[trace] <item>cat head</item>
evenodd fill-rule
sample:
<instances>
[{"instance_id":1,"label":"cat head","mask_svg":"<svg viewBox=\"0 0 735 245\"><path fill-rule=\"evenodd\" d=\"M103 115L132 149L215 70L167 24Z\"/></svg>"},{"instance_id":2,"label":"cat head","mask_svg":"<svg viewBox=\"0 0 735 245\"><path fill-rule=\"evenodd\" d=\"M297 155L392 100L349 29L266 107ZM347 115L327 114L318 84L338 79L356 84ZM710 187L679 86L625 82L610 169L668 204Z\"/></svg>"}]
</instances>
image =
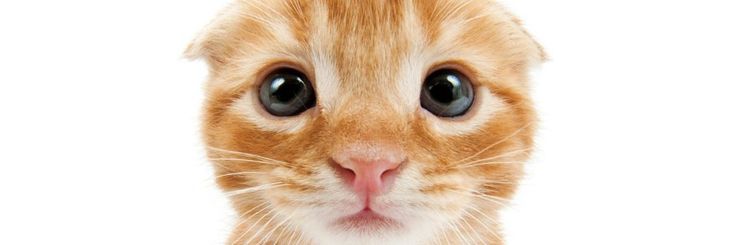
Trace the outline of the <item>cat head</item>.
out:
<instances>
[{"instance_id":1,"label":"cat head","mask_svg":"<svg viewBox=\"0 0 735 245\"><path fill-rule=\"evenodd\" d=\"M215 164L218 183L229 194L242 219L233 236L235 242L254 242L288 238L308 240L321 244L355 241L405 244L433 240L462 241L467 233L496 238L495 213L512 194L522 173L522 166L532 148L535 117L528 93L527 70L544 59L543 50L524 30L516 19L495 2L485 0L415 1L269 0L265 1L237 1L227 8L190 46L186 54L193 58L204 58L210 67L210 78L206 86L203 129L210 159Z\"/></svg>"}]
</instances>

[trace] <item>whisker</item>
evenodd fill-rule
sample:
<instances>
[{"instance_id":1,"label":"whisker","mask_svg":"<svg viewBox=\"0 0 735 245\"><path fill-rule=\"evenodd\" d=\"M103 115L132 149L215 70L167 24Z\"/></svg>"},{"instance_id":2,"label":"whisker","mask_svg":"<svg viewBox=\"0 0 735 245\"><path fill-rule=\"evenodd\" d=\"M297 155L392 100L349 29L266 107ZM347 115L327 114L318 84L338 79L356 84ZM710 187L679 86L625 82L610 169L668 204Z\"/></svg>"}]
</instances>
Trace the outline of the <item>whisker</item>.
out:
<instances>
[{"instance_id":1,"label":"whisker","mask_svg":"<svg viewBox=\"0 0 735 245\"><path fill-rule=\"evenodd\" d=\"M482 221L478 218L473 215L470 217L472 217L476 220L483 226L495 237L500 241L503 239L492 229L484 222ZM482 215L487 219L492 222L497 224L497 222L495 219L491 218L486 214L482 212L476 208L472 206L469 207L469 208L476 212L481 214Z\"/></svg>"},{"instance_id":2,"label":"whisker","mask_svg":"<svg viewBox=\"0 0 735 245\"><path fill-rule=\"evenodd\" d=\"M468 192L463 192L455 190L447 190L449 191L457 193L462 195L466 195L476 197L499 205L505 208L506 206L507 208L506 203L508 200L501 198L477 192L476 191L466 190L464 191L470 191Z\"/></svg>"},{"instance_id":3,"label":"whisker","mask_svg":"<svg viewBox=\"0 0 735 245\"><path fill-rule=\"evenodd\" d=\"M495 160L503 157L512 156L516 154L524 153L533 150L533 148L528 147L530 148L524 148L507 152L503 153L504 154L497 155L490 157L462 163L458 163L459 166L477 163L487 161Z\"/></svg>"},{"instance_id":4,"label":"whisker","mask_svg":"<svg viewBox=\"0 0 735 245\"><path fill-rule=\"evenodd\" d=\"M304 234L303 232L299 232L299 235L295 243L293 244L297 244L295 245L301 244L303 237L304 239Z\"/></svg>"},{"instance_id":5,"label":"whisker","mask_svg":"<svg viewBox=\"0 0 735 245\"><path fill-rule=\"evenodd\" d=\"M215 177L216 179L231 176L245 175L256 174L266 174L263 172L237 172L233 173L224 174L216 176Z\"/></svg>"},{"instance_id":6,"label":"whisker","mask_svg":"<svg viewBox=\"0 0 735 245\"><path fill-rule=\"evenodd\" d=\"M505 162L494 162L490 161L492 162L479 162L474 164L463 166L458 166L454 169L461 169L477 167L483 166L494 165L500 165L519 164L523 164L524 162L517 161Z\"/></svg>"},{"instance_id":7,"label":"whisker","mask_svg":"<svg viewBox=\"0 0 735 245\"><path fill-rule=\"evenodd\" d=\"M216 165L221 168L225 169L232 170L231 166L229 166L225 164L221 163L223 162L213 161L208 159L210 164L211 163L212 163Z\"/></svg>"},{"instance_id":8,"label":"whisker","mask_svg":"<svg viewBox=\"0 0 735 245\"><path fill-rule=\"evenodd\" d=\"M279 240L280 242L281 237L285 235L287 230L293 231L293 223L289 223L279 234L276 238L274 242L273 243L274 245L278 245ZM291 243L286 243L289 244Z\"/></svg>"},{"instance_id":9,"label":"whisker","mask_svg":"<svg viewBox=\"0 0 735 245\"><path fill-rule=\"evenodd\" d=\"M446 245L450 245L452 244L448 237L446 233L446 230L445 230L441 232L443 233L442 234L446 242L447 242Z\"/></svg>"},{"instance_id":10,"label":"whisker","mask_svg":"<svg viewBox=\"0 0 735 245\"><path fill-rule=\"evenodd\" d=\"M494 180L486 180L482 182L483 186L495 184L515 184L515 183L510 181Z\"/></svg>"},{"instance_id":11,"label":"whisker","mask_svg":"<svg viewBox=\"0 0 735 245\"><path fill-rule=\"evenodd\" d=\"M477 235L485 245L490 245L490 242L486 238L484 234L478 231L476 226L473 226L473 228ZM488 227L481 222L475 215L469 212L466 212L467 215L474 220L475 220L481 224L484 228L486 228ZM489 232L494 232L493 230L489 230Z\"/></svg>"},{"instance_id":12,"label":"whisker","mask_svg":"<svg viewBox=\"0 0 735 245\"><path fill-rule=\"evenodd\" d=\"M276 209L275 208L271 208L269 212L268 212L262 216L251 225L245 232L241 234L241 238L242 237L248 234L253 228L259 224L262 219L268 216L274 212L275 212ZM249 245L251 240L256 236L254 234L249 240L242 244ZM258 214L253 214L256 215Z\"/></svg>"},{"instance_id":13,"label":"whisker","mask_svg":"<svg viewBox=\"0 0 735 245\"><path fill-rule=\"evenodd\" d=\"M229 197L252 193L276 188L286 186L286 184L281 182L275 182L273 183L265 184L257 186L245 188L243 189L226 192L226 195Z\"/></svg>"},{"instance_id":14,"label":"whisker","mask_svg":"<svg viewBox=\"0 0 735 245\"><path fill-rule=\"evenodd\" d=\"M237 158L208 158L208 160L213 161L217 161L217 162L221 161L226 162L243 162L256 163L260 163L270 165L279 166L283 166L280 164L276 164L278 163L264 161L258 160L245 159Z\"/></svg>"},{"instance_id":15,"label":"whisker","mask_svg":"<svg viewBox=\"0 0 735 245\"><path fill-rule=\"evenodd\" d=\"M512 156L518 154L527 152L533 150L533 148L525 148L523 149L515 150L491 157L483 159L468 162L464 163L459 163L453 168L466 168L467 166L471 166L475 164L480 164L505 157Z\"/></svg>"},{"instance_id":16,"label":"whisker","mask_svg":"<svg viewBox=\"0 0 735 245\"><path fill-rule=\"evenodd\" d=\"M488 241L484 239L484 237L481 233L477 231L476 226L471 226L473 231L475 235L475 237L478 237L483 244L487 245L488 243ZM468 217L472 218L478 222L483 223L472 214L468 212L465 212L465 214Z\"/></svg>"},{"instance_id":17,"label":"whisker","mask_svg":"<svg viewBox=\"0 0 735 245\"><path fill-rule=\"evenodd\" d=\"M509 201L509 200L502 198L477 192L474 192L470 194L472 194L475 196L487 201L495 203L503 207L503 208L507 208L507 204Z\"/></svg>"},{"instance_id":18,"label":"whisker","mask_svg":"<svg viewBox=\"0 0 735 245\"><path fill-rule=\"evenodd\" d=\"M278 214L277 210L266 222L265 224L261 226L261 228L244 244L251 244L250 242L254 240L262 232L266 229L267 229L269 224L274 220L275 220L278 215ZM260 244L260 240L259 242L256 244ZM275 212L275 209L274 210ZM262 238L261 239L262 241Z\"/></svg>"},{"instance_id":19,"label":"whisker","mask_svg":"<svg viewBox=\"0 0 735 245\"><path fill-rule=\"evenodd\" d=\"M248 215L247 214L269 203L266 202L262 202L261 204L257 205L249 210L248 210L241 215L240 216L240 221L235 227L237 228L244 224L244 223L248 220L244 218Z\"/></svg>"},{"instance_id":20,"label":"whisker","mask_svg":"<svg viewBox=\"0 0 735 245\"><path fill-rule=\"evenodd\" d=\"M267 242L269 238L273 235L273 233L277 230L293 217L293 214L292 214L285 218L284 219L284 220L278 224L260 240L259 240L257 244L262 244L263 242ZM278 243L273 243L276 244Z\"/></svg>"},{"instance_id":21,"label":"whisker","mask_svg":"<svg viewBox=\"0 0 735 245\"><path fill-rule=\"evenodd\" d=\"M469 244L463 236L456 225L457 220L453 217L448 215L441 215L447 218L450 222L439 222L438 225L442 226L442 230L441 234L443 237L446 245L450 245L457 244L457 242L452 242L459 238L464 242L460 244ZM451 234L447 233L451 232Z\"/></svg>"},{"instance_id":22,"label":"whisker","mask_svg":"<svg viewBox=\"0 0 735 245\"><path fill-rule=\"evenodd\" d=\"M455 217L451 217L446 215L442 215L449 219L450 222L445 222L443 223L443 227L445 238L447 238L447 244L456 244L451 242L457 240L455 239L459 239L463 242L460 244L470 244L462 234L456 224L459 220L454 218L457 218ZM450 232L453 234L448 234L454 238L452 239L448 239L447 234L445 233Z\"/></svg>"},{"instance_id":23,"label":"whisker","mask_svg":"<svg viewBox=\"0 0 735 245\"><path fill-rule=\"evenodd\" d=\"M210 146L206 148L216 151L218 151L224 153L234 154L244 156L256 158L258 158L265 161L269 161L276 162L284 164L288 164L288 162L283 161L270 158L255 154L251 153L242 152L230 150L214 147Z\"/></svg>"},{"instance_id":24,"label":"whisker","mask_svg":"<svg viewBox=\"0 0 735 245\"><path fill-rule=\"evenodd\" d=\"M476 157L488 150L506 141L520 133L524 130L532 125L532 122L530 122L525 125L512 133L511 134L492 144L488 146L474 154L468 157L461 160L457 161L457 163L464 162L468 160Z\"/></svg>"},{"instance_id":25,"label":"whisker","mask_svg":"<svg viewBox=\"0 0 735 245\"><path fill-rule=\"evenodd\" d=\"M458 227L457 228L456 222L459 220L455 220L448 224L451 226L452 226L454 232L457 237L463 241L463 244L470 244L462 234Z\"/></svg>"},{"instance_id":26,"label":"whisker","mask_svg":"<svg viewBox=\"0 0 735 245\"><path fill-rule=\"evenodd\" d=\"M261 206L264 204L268 204L265 206L259 209L260 210L251 215L255 216L271 207L271 205L266 202L263 202L262 204L257 206ZM249 210L241 216L242 220L238 224L236 227L238 227L245 224L248 220L245 215L256 208L252 208L254 209ZM238 243L249 231L255 224L253 224L248 230L248 231L243 233L235 240L230 245L234 245Z\"/></svg>"},{"instance_id":27,"label":"whisker","mask_svg":"<svg viewBox=\"0 0 735 245\"><path fill-rule=\"evenodd\" d=\"M472 237L472 244L478 244L474 242L476 242L476 238L478 238L478 234L474 227L469 224L465 217L469 214L465 211L467 210L463 210L463 214L461 219L460 219L464 224L463 226L460 222L460 226L462 226L465 231L467 235ZM480 240L482 243L482 239L480 236ZM465 226L466 224L466 228Z\"/></svg>"},{"instance_id":28,"label":"whisker","mask_svg":"<svg viewBox=\"0 0 735 245\"><path fill-rule=\"evenodd\" d=\"M299 244L297 243L292 243L296 238L296 234L299 233L296 228L292 226L291 233L289 236L288 242L285 244Z\"/></svg>"},{"instance_id":29,"label":"whisker","mask_svg":"<svg viewBox=\"0 0 735 245\"><path fill-rule=\"evenodd\" d=\"M262 202L261 204L257 205L249 210L243 213L240 217L241 218L247 217L246 216L247 214L258 208L268 204L267 202Z\"/></svg>"}]
</instances>

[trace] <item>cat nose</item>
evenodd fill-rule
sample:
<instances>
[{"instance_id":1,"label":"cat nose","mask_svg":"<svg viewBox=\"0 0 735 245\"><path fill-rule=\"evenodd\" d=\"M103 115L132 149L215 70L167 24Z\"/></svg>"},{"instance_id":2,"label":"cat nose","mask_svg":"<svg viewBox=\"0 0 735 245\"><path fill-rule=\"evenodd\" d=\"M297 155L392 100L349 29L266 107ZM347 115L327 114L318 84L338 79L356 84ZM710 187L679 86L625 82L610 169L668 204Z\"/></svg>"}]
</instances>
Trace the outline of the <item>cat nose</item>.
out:
<instances>
[{"instance_id":1,"label":"cat nose","mask_svg":"<svg viewBox=\"0 0 735 245\"><path fill-rule=\"evenodd\" d=\"M405 156L399 151L391 149L382 148L360 147L361 148L348 150L340 154L334 155L332 166L336 171L341 179L359 196L366 199L370 197L384 193L390 189L397 175L399 168L405 160Z\"/></svg>"}]
</instances>

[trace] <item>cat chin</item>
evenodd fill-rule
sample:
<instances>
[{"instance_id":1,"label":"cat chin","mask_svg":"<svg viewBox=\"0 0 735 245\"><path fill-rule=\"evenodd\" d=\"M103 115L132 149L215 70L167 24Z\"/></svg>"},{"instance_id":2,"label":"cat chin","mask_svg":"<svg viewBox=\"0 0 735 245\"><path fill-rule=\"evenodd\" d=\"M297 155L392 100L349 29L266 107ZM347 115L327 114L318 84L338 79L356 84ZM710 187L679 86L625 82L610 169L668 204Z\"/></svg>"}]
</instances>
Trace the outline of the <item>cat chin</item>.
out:
<instances>
[{"instance_id":1,"label":"cat chin","mask_svg":"<svg viewBox=\"0 0 735 245\"><path fill-rule=\"evenodd\" d=\"M395 217L383 215L370 211L362 211L348 215L333 216L335 215L309 215L312 217L305 223L301 224L302 230L318 244L378 244L382 245L405 244L426 244L430 242L439 227L436 227L432 224L437 224L435 220L425 219L418 217L395 216Z\"/></svg>"},{"instance_id":2,"label":"cat chin","mask_svg":"<svg viewBox=\"0 0 735 245\"><path fill-rule=\"evenodd\" d=\"M348 244L375 244L386 245L425 244L426 236L421 236L413 229L408 229L404 227L367 227L347 229L334 227L330 227L327 231L316 233L314 239L317 244L337 245Z\"/></svg>"},{"instance_id":3,"label":"cat chin","mask_svg":"<svg viewBox=\"0 0 735 245\"><path fill-rule=\"evenodd\" d=\"M335 229L350 232L371 235L384 233L388 233L404 229L403 224L397 220L377 213L370 210L364 210L355 214L341 218L332 223L332 227Z\"/></svg>"}]
</instances>

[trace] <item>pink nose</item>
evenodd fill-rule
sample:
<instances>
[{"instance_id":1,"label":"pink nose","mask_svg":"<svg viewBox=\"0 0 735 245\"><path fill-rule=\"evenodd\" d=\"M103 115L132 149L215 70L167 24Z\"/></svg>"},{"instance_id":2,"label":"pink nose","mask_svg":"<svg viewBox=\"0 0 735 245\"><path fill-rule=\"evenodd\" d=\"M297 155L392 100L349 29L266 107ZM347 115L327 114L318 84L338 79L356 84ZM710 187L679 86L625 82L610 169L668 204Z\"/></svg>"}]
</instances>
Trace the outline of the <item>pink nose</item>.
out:
<instances>
[{"instance_id":1,"label":"pink nose","mask_svg":"<svg viewBox=\"0 0 735 245\"><path fill-rule=\"evenodd\" d=\"M341 153L334 156L332 165L338 174L348 186L349 186L362 198L369 199L370 196L374 196L385 192L392 186L400 166L406 160L399 151L369 147L357 147Z\"/></svg>"}]
</instances>

